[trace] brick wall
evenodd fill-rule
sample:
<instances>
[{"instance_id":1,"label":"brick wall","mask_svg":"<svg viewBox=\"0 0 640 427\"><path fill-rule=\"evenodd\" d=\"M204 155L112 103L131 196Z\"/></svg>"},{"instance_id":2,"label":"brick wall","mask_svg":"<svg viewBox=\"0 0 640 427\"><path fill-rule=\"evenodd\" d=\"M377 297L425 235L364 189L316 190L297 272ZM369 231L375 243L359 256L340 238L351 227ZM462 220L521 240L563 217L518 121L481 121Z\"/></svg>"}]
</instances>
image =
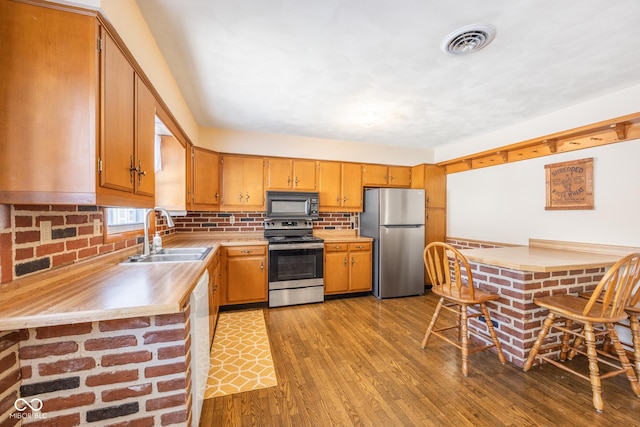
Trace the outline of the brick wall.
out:
<instances>
[{"instance_id":1,"label":"brick wall","mask_svg":"<svg viewBox=\"0 0 640 427\"><path fill-rule=\"evenodd\" d=\"M18 331L4 331L0 333L0 426L5 427L20 425L21 419L9 416L15 412L14 404L19 396L21 373L19 363L18 354L20 335Z\"/></svg>"},{"instance_id":2,"label":"brick wall","mask_svg":"<svg viewBox=\"0 0 640 427\"><path fill-rule=\"evenodd\" d=\"M189 212L186 217L179 217L175 219L176 227L176 231L183 232L196 232L200 231L217 232L263 232L265 216L264 212L244 212L240 213L220 212ZM354 213L320 213L318 219L314 221L314 229L319 230L327 230L354 229L358 227L358 215Z\"/></svg>"},{"instance_id":3,"label":"brick wall","mask_svg":"<svg viewBox=\"0 0 640 427\"><path fill-rule=\"evenodd\" d=\"M499 294L501 299L486 303L492 319L498 325L495 329L507 360L518 367L522 367L537 336L548 311L535 305L532 298L558 294L573 294L593 290L605 273L606 268L583 269L553 272L530 272L469 262L476 287ZM499 244L450 238L447 242L460 249L487 247L500 247ZM560 344L560 332L552 331L545 339L545 347L549 345ZM470 319L470 328L488 334L485 323L476 319Z\"/></svg>"},{"instance_id":4,"label":"brick wall","mask_svg":"<svg viewBox=\"0 0 640 427\"><path fill-rule=\"evenodd\" d=\"M101 254L133 246L139 243L136 238L122 239L104 243L102 232L104 224L103 208L95 206L56 205L0 205L0 283L4 283L33 273L53 269ZM51 242L41 243L41 221L51 221L52 237ZM156 229L165 235L169 233L165 218L156 213ZM94 234L94 219L99 221L99 232Z\"/></svg>"},{"instance_id":5,"label":"brick wall","mask_svg":"<svg viewBox=\"0 0 640 427\"><path fill-rule=\"evenodd\" d=\"M21 397L27 400L38 398L43 402L38 419L28 414L23 420L23 426L42 426L46 425L73 426L91 423L102 426L152 426L183 425L190 420L190 396L189 327L188 309L184 313L75 324L22 330L17 354L21 365L22 384L13 386L9 395L10 404L9 413L15 413L13 406L15 391L18 386ZM0 419L0 426L12 419L6 416ZM8 405L0 398L0 409Z\"/></svg>"}]
</instances>

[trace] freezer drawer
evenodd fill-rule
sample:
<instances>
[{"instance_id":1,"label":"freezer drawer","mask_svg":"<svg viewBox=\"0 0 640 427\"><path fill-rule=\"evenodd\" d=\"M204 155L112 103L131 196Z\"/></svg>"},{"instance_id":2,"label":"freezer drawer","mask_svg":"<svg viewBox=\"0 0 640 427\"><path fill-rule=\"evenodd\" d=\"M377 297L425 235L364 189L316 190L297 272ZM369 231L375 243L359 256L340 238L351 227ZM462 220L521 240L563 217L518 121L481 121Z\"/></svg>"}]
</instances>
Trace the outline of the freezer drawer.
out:
<instances>
[{"instance_id":1,"label":"freezer drawer","mask_svg":"<svg viewBox=\"0 0 640 427\"><path fill-rule=\"evenodd\" d=\"M373 293L378 298L384 298L424 294L424 271L422 254L424 249L424 228L421 224L417 226L380 226L380 236L378 244L378 256L377 270L374 279Z\"/></svg>"}]
</instances>

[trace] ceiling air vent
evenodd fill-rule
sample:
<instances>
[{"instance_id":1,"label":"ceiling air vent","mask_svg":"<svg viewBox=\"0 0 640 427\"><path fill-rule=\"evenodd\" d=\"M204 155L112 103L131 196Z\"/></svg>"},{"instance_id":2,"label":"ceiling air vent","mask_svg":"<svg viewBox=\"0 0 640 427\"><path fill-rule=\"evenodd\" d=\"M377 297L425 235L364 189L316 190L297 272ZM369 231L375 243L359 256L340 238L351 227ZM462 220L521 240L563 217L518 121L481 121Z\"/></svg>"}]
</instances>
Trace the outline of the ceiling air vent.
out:
<instances>
[{"instance_id":1,"label":"ceiling air vent","mask_svg":"<svg viewBox=\"0 0 640 427\"><path fill-rule=\"evenodd\" d=\"M454 55L464 55L469 54L481 49L489 44L494 38L496 34L496 28L489 24L473 24L459 28L445 37L441 45L442 50L447 53Z\"/></svg>"}]
</instances>

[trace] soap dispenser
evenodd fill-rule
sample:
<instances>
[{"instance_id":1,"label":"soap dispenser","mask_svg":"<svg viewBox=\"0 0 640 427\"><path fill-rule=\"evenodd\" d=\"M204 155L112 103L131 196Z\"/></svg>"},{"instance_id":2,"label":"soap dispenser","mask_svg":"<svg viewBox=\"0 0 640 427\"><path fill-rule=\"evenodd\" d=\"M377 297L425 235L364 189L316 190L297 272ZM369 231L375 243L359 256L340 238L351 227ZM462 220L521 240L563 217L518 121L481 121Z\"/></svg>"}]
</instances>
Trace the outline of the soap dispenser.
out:
<instances>
[{"instance_id":1,"label":"soap dispenser","mask_svg":"<svg viewBox=\"0 0 640 427\"><path fill-rule=\"evenodd\" d=\"M160 232L156 232L153 238L153 246L154 252L156 252L162 249L162 238L159 233Z\"/></svg>"}]
</instances>

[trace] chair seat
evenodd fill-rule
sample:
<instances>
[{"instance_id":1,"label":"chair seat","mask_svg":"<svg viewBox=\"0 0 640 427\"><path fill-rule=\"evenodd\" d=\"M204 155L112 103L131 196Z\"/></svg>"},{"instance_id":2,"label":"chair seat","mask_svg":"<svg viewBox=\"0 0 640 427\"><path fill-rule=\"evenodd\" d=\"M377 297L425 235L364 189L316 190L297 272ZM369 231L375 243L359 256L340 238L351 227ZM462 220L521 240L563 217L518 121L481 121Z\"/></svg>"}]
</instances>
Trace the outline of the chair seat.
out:
<instances>
[{"instance_id":1,"label":"chair seat","mask_svg":"<svg viewBox=\"0 0 640 427\"><path fill-rule=\"evenodd\" d=\"M432 287L432 292L437 295L448 299L457 303L466 304L477 304L488 301L500 299L500 295L474 287L474 298L471 298L469 287L465 285L462 285L459 292L456 287L451 287L450 291L436 286Z\"/></svg>"},{"instance_id":2,"label":"chair seat","mask_svg":"<svg viewBox=\"0 0 640 427\"><path fill-rule=\"evenodd\" d=\"M603 307L601 303L597 302L594 304L591 310L586 316L582 314L589 300L579 296L563 294L534 298L534 303L540 306L565 316L569 316L574 319L596 323L615 323L628 317L624 311L618 316L601 316Z\"/></svg>"}]
</instances>

